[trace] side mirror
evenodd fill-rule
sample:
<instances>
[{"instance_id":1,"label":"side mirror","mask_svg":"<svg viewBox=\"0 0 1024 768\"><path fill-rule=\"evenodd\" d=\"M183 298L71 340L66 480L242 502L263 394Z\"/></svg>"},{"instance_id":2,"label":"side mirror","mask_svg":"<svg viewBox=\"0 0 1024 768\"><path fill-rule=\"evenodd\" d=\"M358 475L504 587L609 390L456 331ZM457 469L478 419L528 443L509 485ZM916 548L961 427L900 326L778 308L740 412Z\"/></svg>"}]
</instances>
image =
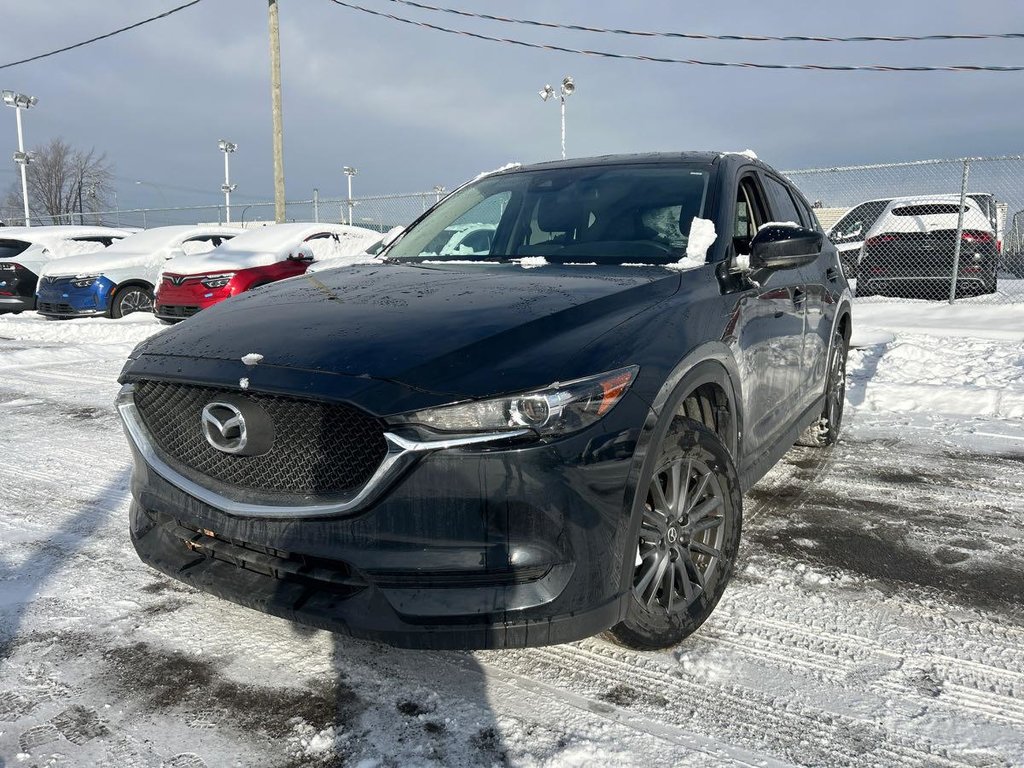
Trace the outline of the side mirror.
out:
<instances>
[{"instance_id":1,"label":"side mirror","mask_svg":"<svg viewBox=\"0 0 1024 768\"><path fill-rule=\"evenodd\" d=\"M288 254L288 259L295 261L310 262L314 261L314 254L312 249L308 244L304 243Z\"/></svg>"},{"instance_id":2,"label":"side mirror","mask_svg":"<svg viewBox=\"0 0 1024 768\"><path fill-rule=\"evenodd\" d=\"M824 236L817 231L795 226L771 224L761 228L751 242L750 269L780 269L797 267L813 262L822 251Z\"/></svg>"}]
</instances>

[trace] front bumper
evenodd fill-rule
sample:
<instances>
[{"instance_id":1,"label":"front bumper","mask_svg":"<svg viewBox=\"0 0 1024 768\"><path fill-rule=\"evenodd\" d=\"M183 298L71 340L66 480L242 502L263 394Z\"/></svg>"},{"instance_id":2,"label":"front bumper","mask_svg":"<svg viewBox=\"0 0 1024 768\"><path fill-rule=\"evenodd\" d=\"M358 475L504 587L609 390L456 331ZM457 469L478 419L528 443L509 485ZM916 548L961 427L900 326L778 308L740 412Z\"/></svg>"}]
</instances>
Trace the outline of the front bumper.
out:
<instances>
[{"instance_id":1,"label":"front bumper","mask_svg":"<svg viewBox=\"0 0 1024 768\"><path fill-rule=\"evenodd\" d=\"M83 317L103 315L108 312L111 295L114 285L110 280L101 277L87 287L77 287L73 285L70 278L53 279L45 278L39 281L36 309L40 314L58 317Z\"/></svg>"},{"instance_id":2,"label":"front bumper","mask_svg":"<svg viewBox=\"0 0 1024 768\"><path fill-rule=\"evenodd\" d=\"M4 313L28 311L35 309L36 302L34 297L16 296L8 296L0 295L0 314Z\"/></svg>"},{"instance_id":3,"label":"front bumper","mask_svg":"<svg viewBox=\"0 0 1024 768\"><path fill-rule=\"evenodd\" d=\"M279 518L229 513L173 484L149 463L132 437L135 465L132 482L131 536L140 557L158 570L225 599L306 624L408 648L478 648L517 647L565 642L592 635L620 621L629 586L621 583L627 549L633 453L648 410L640 399L628 394L611 413L587 431L550 443L454 448L415 455L399 475L389 477L377 498L333 516Z\"/></svg>"}]
</instances>

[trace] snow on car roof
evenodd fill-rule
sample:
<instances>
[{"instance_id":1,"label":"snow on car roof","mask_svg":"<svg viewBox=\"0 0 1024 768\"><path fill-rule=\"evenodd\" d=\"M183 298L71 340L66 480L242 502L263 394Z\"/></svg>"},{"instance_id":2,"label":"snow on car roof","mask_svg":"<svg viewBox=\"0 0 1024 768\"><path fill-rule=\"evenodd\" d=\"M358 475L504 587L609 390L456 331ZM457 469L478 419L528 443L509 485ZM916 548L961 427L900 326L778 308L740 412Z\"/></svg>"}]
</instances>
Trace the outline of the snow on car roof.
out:
<instances>
[{"instance_id":1,"label":"snow on car roof","mask_svg":"<svg viewBox=\"0 0 1024 768\"><path fill-rule=\"evenodd\" d=\"M378 235L380 234L365 228L338 224L308 223L277 224L247 231L222 245L218 250L226 252L271 252L276 253L294 246L308 237L323 232L329 232L344 237L352 237L365 238L368 234Z\"/></svg>"},{"instance_id":2,"label":"snow on car roof","mask_svg":"<svg viewBox=\"0 0 1024 768\"><path fill-rule=\"evenodd\" d=\"M100 226L54 225L52 226L8 227L0 227L0 239L17 240L33 243L46 243L80 237L109 236L119 238L125 238L133 234L130 230Z\"/></svg>"},{"instance_id":3,"label":"snow on car roof","mask_svg":"<svg viewBox=\"0 0 1024 768\"><path fill-rule=\"evenodd\" d=\"M175 225L148 229L131 235L113 244L107 249L106 253L148 253L172 246L194 237L222 235L240 235L244 230L237 227L214 225Z\"/></svg>"}]
</instances>

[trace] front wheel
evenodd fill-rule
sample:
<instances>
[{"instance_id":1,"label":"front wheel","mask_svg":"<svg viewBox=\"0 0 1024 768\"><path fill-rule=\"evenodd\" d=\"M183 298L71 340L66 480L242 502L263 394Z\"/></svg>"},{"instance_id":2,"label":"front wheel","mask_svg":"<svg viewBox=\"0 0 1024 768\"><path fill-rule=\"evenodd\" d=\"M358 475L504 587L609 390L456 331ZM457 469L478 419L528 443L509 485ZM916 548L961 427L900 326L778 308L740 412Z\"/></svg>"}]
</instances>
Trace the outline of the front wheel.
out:
<instances>
[{"instance_id":1,"label":"front wheel","mask_svg":"<svg viewBox=\"0 0 1024 768\"><path fill-rule=\"evenodd\" d=\"M608 631L612 640L633 648L648 650L673 646L698 629L715 608L731 576L739 546L742 515L742 500L738 476L728 449L714 432L695 420L676 417L658 449L658 459L648 485L638 540L630 544L629 558L636 560L627 617Z\"/></svg>"},{"instance_id":2,"label":"front wheel","mask_svg":"<svg viewBox=\"0 0 1024 768\"><path fill-rule=\"evenodd\" d=\"M807 447L830 447L838 441L842 425L845 403L846 369L848 353L848 343L842 331L837 330L834 336L829 360L825 396L825 403L821 416L805 430L797 444Z\"/></svg>"},{"instance_id":3,"label":"front wheel","mask_svg":"<svg viewBox=\"0 0 1024 768\"><path fill-rule=\"evenodd\" d=\"M114 296L111 305L110 315L114 320L136 312L153 312L153 292L143 286L131 285L118 290Z\"/></svg>"}]
</instances>

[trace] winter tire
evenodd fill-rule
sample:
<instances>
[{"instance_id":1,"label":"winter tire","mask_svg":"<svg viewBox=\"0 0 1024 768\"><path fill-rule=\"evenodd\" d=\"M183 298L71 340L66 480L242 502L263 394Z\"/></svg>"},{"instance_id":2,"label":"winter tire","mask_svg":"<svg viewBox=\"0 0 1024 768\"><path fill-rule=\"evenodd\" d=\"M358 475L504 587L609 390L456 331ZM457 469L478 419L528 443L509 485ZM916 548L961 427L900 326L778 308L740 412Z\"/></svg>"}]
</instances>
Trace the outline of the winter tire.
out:
<instances>
[{"instance_id":1,"label":"winter tire","mask_svg":"<svg viewBox=\"0 0 1024 768\"><path fill-rule=\"evenodd\" d=\"M609 631L612 640L633 648L648 650L673 646L698 629L715 608L732 574L740 539L742 515L742 499L737 472L728 449L714 432L693 419L676 417L658 449L658 458L649 480L638 541L631 543L629 557L636 562L626 617Z\"/></svg>"}]
</instances>

